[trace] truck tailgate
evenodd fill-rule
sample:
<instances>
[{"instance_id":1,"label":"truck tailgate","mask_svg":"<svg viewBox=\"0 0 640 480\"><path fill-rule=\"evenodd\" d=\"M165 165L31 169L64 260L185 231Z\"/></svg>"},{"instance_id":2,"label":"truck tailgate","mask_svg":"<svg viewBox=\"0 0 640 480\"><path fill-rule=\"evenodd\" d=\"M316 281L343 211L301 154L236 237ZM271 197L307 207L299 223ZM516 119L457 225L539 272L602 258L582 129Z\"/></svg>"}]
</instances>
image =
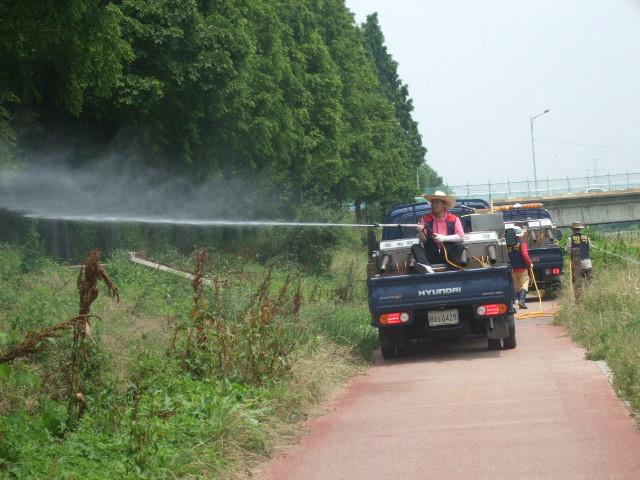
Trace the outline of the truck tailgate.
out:
<instances>
[{"instance_id":1,"label":"truck tailgate","mask_svg":"<svg viewBox=\"0 0 640 480\"><path fill-rule=\"evenodd\" d=\"M373 278L368 279L370 310L377 312L391 311L399 308L416 309L432 306L436 308L440 306L468 304L497 301L510 302L513 294L513 284L510 265L501 267L473 269L425 274L404 275Z\"/></svg>"},{"instance_id":2,"label":"truck tailgate","mask_svg":"<svg viewBox=\"0 0 640 480\"><path fill-rule=\"evenodd\" d=\"M563 262L563 252L562 248L553 246L553 247L534 248L529 247L529 255L535 268L545 268L562 266Z\"/></svg>"}]
</instances>

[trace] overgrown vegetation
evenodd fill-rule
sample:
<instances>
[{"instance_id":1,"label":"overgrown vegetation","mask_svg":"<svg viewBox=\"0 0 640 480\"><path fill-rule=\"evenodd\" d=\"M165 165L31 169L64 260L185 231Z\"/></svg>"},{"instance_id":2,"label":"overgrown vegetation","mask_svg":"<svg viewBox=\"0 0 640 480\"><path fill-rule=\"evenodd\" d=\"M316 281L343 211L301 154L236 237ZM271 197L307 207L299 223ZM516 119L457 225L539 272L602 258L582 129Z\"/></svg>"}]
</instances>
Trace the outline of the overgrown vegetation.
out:
<instances>
[{"instance_id":1,"label":"overgrown vegetation","mask_svg":"<svg viewBox=\"0 0 640 480\"><path fill-rule=\"evenodd\" d=\"M336 278L301 276L280 267L267 267L253 262L225 262L213 251L201 251L189 259L172 256L177 264L188 266L197 273L194 286L181 277L131 264L123 251L110 256L104 269L119 288L120 304L99 295L92 306L91 336L83 340L89 349L82 355L82 391L87 407L69 423L69 352L75 351L73 329L60 336L49 336L36 351L0 364L0 476L11 478L162 478L187 477L230 478L244 475L254 462L269 455L276 444L296 435L293 425L307 414L310 406L355 372L375 347L375 333L370 327L363 293L364 283L355 266L361 264L352 252L337 255L331 271ZM0 249L0 356L10 351L32 331L42 331L78 316L77 270L63 267L43 257L26 272L22 267L25 250L4 244Z\"/></svg>"},{"instance_id":2,"label":"overgrown vegetation","mask_svg":"<svg viewBox=\"0 0 640 480\"><path fill-rule=\"evenodd\" d=\"M640 268L632 263L596 250L594 256L594 279L584 286L579 302L575 303L569 289L561 299L561 309L557 317L558 321L566 325L573 337L587 349L588 358L594 360L606 360L614 375L614 386L621 396L628 401L635 412L640 412L640 335ZM632 259L640 260L637 254L637 246L629 243L626 234L619 235L621 241L617 241L616 236L607 235L591 230L589 234L597 245L607 250Z\"/></svg>"}]
</instances>

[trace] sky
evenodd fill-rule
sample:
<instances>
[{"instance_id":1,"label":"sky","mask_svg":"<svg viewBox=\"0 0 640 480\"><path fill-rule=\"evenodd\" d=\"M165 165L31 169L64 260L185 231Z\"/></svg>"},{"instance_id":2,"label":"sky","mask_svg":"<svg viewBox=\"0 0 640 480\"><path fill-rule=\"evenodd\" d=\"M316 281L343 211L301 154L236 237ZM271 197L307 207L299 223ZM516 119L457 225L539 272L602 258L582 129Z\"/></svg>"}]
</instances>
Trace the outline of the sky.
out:
<instances>
[{"instance_id":1,"label":"sky","mask_svg":"<svg viewBox=\"0 0 640 480\"><path fill-rule=\"evenodd\" d=\"M534 180L530 117L551 110L534 120L535 162L538 179L640 172L640 0L345 0L357 23L363 23L369 13L377 12L389 52L399 64L398 71L402 81L408 85L415 109L413 114L428 150L426 160L451 186L469 183Z\"/></svg>"}]
</instances>

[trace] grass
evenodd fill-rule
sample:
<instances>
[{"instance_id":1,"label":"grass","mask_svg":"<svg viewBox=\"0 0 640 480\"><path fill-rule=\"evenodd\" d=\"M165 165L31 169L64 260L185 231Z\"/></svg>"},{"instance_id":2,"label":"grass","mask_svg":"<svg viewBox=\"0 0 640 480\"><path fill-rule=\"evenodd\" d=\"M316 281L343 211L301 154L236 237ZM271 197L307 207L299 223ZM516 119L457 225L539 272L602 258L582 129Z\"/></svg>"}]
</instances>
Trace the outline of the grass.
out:
<instances>
[{"instance_id":1,"label":"grass","mask_svg":"<svg viewBox=\"0 0 640 480\"><path fill-rule=\"evenodd\" d=\"M640 413L640 269L632 265L611 264L607 266L594 262L594 280L584 288L580 302L576 303L568 292L562 298L558 321L566 326L575 340L587 349L587 358L594 360L606 360L614 375L614 387L622 397L629 401L633 411Z\"/></svg>"},{"instance_id":2,"label":"grass","mask_svg":"<svg viewBox=\"0 0 640 480\"><path fill-rule=\"evenodd\" d=\"M364 367L376 345L374 328L370 328L360 254L351 244L335 254L329 276L302 276L303 303L296 323L285 317L279 331L296 340L292 350L278 354L283 364L272 376L252 381L206 369L196 372L184 366L184 338L179 337L173 353L169 353L177 326L190 324L193 292L189 280L130 263L123 251L109 258L106 269L120 289L121 303L116 303L101 292L91 311L101 318L93 321L90 357L86 370L88 409L75 429L67 426L67 374L69 335L52 339L40 353L0 366L0 478L232 478L245 476L254 464L270 456L282 444L296 440L298 422L313 412L318 403ZM31 331L38 331L78 315L78 299L75 282L78 272L26 250L4 244L0 248L0 355ZM227 321L243 322L268 267L236 257L228 261L210 254L214 259L206 273L219 280L221 294L206 290L206 301L212 313ZM275 268L270 286L274 300L295 267ZM184 269L193 268L193 260L171 252L156 257ZM197 361L214 362L205 352ZM241 350L238 359L250 354Z\"/></svg>"},{"instance_id":3,"label":"grass","mask_svg":"<svg viewBox=\"0 0 640 480\"><path fill-rule=\"evenodd\" d=\"M640 247L640 230L631 230L612 232L607 232L602 234L602 238L609 243L618 243L637 248Z\"/></svg>"}]
</instances>

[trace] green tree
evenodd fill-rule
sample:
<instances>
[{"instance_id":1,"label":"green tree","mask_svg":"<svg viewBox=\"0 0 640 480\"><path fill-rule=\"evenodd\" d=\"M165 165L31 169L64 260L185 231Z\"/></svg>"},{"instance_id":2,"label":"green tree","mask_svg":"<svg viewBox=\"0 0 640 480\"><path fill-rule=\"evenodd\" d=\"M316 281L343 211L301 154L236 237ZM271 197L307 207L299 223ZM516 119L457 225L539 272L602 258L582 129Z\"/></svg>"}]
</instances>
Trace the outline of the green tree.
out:
<instances>
[{"instance_id":1,"label":"green tree","mask_svg":"<svg viewBox=\"0 0 640 480\"><path fill-rule=\"evenodd\" d=\"M122 13L117 5L99 0L69 0L58 2L44 2L36 0L13 1L1 0L0 5L0 74L0 106L20 106L26 108L36 108L41 114L59 117L65 112L78 117L89 97L109 97L118 81L124 65L134 57L129 45L122 37L120 27Z\"/></svg>"},{"instance_id":2,"label":"green tree","mask_svg":"<svg viewBox=\"0 0 640 480\"><path fill-rule=\"evenodd\" d=\"M402 155L409 159L409 165L413 170L413 177L417 179L416 186L419 184L421 190L442 185L442 179L425 161L426 148L422 145L422 137L419 132L417 122L413 119L411 114L414 109L412 100L410 99L408 86L402 82L397 71L398 65L386 48L384 36L378 21L377 12L368 16L362 27L368 52L375 64L377 73L383 93L394 105L396 117L401 129Z\"/></svg>"},{"instance_id":3,"label":"green tree","mask_svg":"<svg viewBox=\"0 0 640 480\"><path fill-rule=\"evenodd\" d=\"M13 162L15 146L15 132L11 125L11 114L7 109L0 106L0 166L9 167ZM4 178L0 175L0 183Z\"/></svg>"},{"instance_id":4,"label":"green tree","mask_svg":"<svg viewBox=\"0 0 640 480\"><path fill-rule=\"evenodd\" d=\"M402 127L406 145L412 158L416 159L419 166L427 151L422 144L422 139L418 129L418 123L410 116L414 108L413 103L409 96L408 86L401 81L397 72L398 65L386 48L384 36L378 21L377 12L367 16L366 22L362 26L367 48L374 61L384 94L394 105L397 117Z\"/></svg>"},{"instance_id":5,"label":"green tree","mask_svg":"<svg viewBox=\"0 0 640 480\"><path fill-rule=\"evenodd\" d=\"M372 216L393 203L411 200L417 191L416 171L423 187L439 179L424 162L425 150L415 122L407 88L397 76L397 66L384 47L384 38L374 14L360 29L342 0L120 0L112 3L99 0L69 0L50 2L0 0L0 162L6 163L14 148L25 144L24 132L13 132L12 123L26 112L34 112L41 146L47 148L47 139L65 137L69 132L86 138L72 156L78 164L121 139L140 148L146 161L164 170L198 179L216 178L234 186L240 177L264 195L238 195L237 211L298 219L309 204L335 208L349 202L365 205Z\"/></svg>"},{"instance_id":6,"label":"green tree","mask_svg":"<svg viewBox=\"0 0 640 480\"><path fill-rule=\"evenodd\" d=\"M442 177L437 174L427 163L423 163L418 167L417 182L419 191L423 193L430 188L432 189L437 188L443 190L444 186Z\"/></svg>"},{"instance_id":7,"label":"green tree","mask_svg":"<svg viewBox=\"0 0 640 480\"><path fill-rule=\"evenodd\" d=\"M124 0L121 7L126 17L123 26L124 35L136 51L136 59L126 70L106 119L113 129L125 129L130 136L140 139L154 154L166 159L165 166L185 170L194 169L200 172L221 166L222 161L212 146L226 128L218 124L224 113L233 108L230 98L237 94L232 83L251 49L247 23L242 14L241 8L231 1L203 2L204 9L194 0ZM208 151L205 166L203 151Z\"/></svg>"},{"instance_id":8,"label":"green tree","mask_svg":"<svg viewBox=\"0 0 640 480\"><path fill-rule=\"evenodd\" d=\"M357 209L363 202L370 208L407 199L402 187L407 183L397 138L393 107L382 94L374 65L365 49L362 33L354 24L352 15L340 0L330 0L314 4L316 18L323 38L340 72L343 127L343 132L339 144L340 157L345 165L338 181L332 189L331 195L340 201L355 201Z\"/></svg>"}]
</instances>

